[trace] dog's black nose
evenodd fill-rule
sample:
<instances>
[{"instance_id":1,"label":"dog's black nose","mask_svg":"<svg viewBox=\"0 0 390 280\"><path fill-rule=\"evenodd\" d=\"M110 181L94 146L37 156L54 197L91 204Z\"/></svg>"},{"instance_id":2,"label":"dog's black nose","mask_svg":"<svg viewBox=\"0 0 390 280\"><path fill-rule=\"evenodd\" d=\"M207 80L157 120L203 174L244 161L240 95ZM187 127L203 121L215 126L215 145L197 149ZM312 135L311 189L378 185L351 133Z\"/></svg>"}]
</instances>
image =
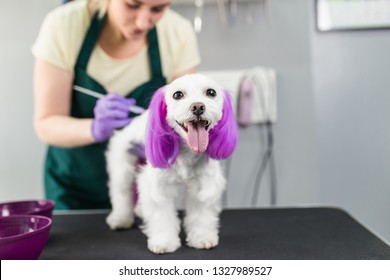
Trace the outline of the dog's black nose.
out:
<instances>
[{"instance_id":1,"label":"dog's black nose","mask_svg":"<svg viewBox=\"0 0 390 280\"><path fill-rule=\"evenodd\" d=\"M191 105L191 111L194 115L198 116L202 115L205 111L206 107L204 106L206 105L200 102L196 102Z\"/></svg>"}]
</instances>

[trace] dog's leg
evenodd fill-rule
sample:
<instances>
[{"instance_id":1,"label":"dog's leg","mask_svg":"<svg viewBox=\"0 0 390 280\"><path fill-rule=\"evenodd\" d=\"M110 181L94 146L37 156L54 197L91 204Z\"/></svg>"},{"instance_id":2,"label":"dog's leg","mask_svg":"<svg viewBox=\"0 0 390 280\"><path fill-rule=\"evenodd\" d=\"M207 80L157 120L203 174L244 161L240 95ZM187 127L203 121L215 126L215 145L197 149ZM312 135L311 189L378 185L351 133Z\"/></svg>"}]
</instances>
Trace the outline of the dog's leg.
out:
<instances>
[{"instance_id":1,"label":"dog's leg","mask_svg":"<svg viewBox=\"0 0 390 280\"><path fill-rule=\"evenodd\" d=\"M167 179L161 175L163 172L158 169L153 168L149 165L147 165L138 177L139 201L138 207L142 214L143 224L142 229L148 238L148 247L150 251L157 254L161 254L173 252L178 249L181 245L179 237L180 223L174 203L178 191L178 187L172 184L167 183Z\"/></svg>"},{"instance_id":2,"label":"dog's leg","mask_svg":"<svg viewBox=\"0 0 390 280\"><path fill-rule=\"evenodd\" d=\"M111 138L107 152L106 151L107 167L109 176L109 180L108 184L109 188L109 193L112 206L112 210L106 220L106 221L110 228L114 230L119 229L130 228L134 222L133 201L131 187L135 177L135 167L137 160L137 158L129 154L128 150L131 146L125 134L126 131L119 132Z\"/></svg>"},{"instance_id":3,"label":"dog's leg","mask_svg":"<svg viewBox=\"0 0 390 280\"><path fill-rule=\"evenodd\" d=\"M188 246L200 249L209 249L218 245L219 239L219 214L221 211L221 197L226 185L226 181L223 175L223 171L218 162L214 162L215 166L208 167L208 174L204 174L188 186L186 201L186 215L184 220L184 224L187 235L186 241ZM213 173L209 173L211 169Z\"/></svg>"}]
</instances>

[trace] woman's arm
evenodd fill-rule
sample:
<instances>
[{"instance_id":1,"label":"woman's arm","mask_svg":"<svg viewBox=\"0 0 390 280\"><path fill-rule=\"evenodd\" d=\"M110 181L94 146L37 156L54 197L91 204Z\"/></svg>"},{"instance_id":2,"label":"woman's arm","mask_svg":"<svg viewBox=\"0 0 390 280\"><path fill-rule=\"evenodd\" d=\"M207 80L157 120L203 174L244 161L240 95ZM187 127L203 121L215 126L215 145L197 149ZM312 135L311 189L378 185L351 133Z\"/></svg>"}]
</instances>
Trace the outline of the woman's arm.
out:
<instances>
[{"instance_id":1,"label":"woman's arm","mask_svg":"<svg viewBox=\"0 0 390 280\"><path fill-rule=\"evenodd\" d=\"M70 116L71 99L73 79L71 73L50 64L40 59L36 59L34 73L34 126L37 134L42 142L52 145L66 147L75 147L90 144L95 142L91 132L91 127L92 119L78 119Z\"/></svg>"}]
</instances>

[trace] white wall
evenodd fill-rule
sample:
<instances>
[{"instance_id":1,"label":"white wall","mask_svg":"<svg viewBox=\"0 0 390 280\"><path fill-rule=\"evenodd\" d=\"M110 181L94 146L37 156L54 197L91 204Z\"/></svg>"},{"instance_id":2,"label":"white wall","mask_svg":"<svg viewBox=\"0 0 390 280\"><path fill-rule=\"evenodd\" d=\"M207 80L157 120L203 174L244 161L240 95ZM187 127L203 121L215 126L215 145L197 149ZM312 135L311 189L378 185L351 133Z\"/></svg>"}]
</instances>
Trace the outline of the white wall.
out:
<instances>
[{"instance_id":1,"label":"white wall","mask_svg":"<svg viewBox=\"0 0 390 280\"><path fill-rule=\"evenodd\" d=\"M46 12L58 4L55 0L49 1L33 0L25 1L19 0L9 1L1 0L0 5L0 83L1 88L0 115L0 201L19 199L39 198L43 197L42 184L42 162L44 147L35 136L32 123L33 113L33 101L32 80L33 58L29 49L37 34L41 22Z\"/></svg>"},{"instance_id":2,"label":"white wall","mask_svg":"<svg viewBox=\"0 0 390 280\"><path fill-rule=\"evenodd\" d=\"M314 22L311 26L312 36L312 63L313 83L318 139L320 186L320 197L322 202L327 204L340 205L372 230L390 242L390 175L389 171L390 161L390 128L389 124L390 116L390 81L389 77L390 69L390 29L378 30L350 31L321 33L314 31Z\"/></svg>"}]
</instances>

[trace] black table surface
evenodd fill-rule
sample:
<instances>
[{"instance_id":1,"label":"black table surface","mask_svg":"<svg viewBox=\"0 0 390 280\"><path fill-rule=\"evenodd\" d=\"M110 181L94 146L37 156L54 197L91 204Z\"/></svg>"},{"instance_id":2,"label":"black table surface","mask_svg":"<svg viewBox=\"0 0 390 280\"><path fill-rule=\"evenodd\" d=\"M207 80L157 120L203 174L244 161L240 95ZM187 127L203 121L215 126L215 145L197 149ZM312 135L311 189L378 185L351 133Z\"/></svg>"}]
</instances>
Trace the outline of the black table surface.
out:
<instances>
[{"instance_id":1,"label":"black table surface","mask_svg":"<svg viewBox=\"0 0 390 280\"><path fill-rule=\"evenodd\" d=\"M390 247L384 242L359 223L343 210L335 208L321 207L317 208L285 208L224 210L221 215L220 241L218 246L210 250L199 250L186 247L184 233L182 235L183 246L173 253L162 255L156 255L148 251L146 244L146 237L139 229L139 221L131 229L119 231L111 231L105 223L106 213L55 214L49 239L40 259L124 260L135 259L139 260L162 259L170 260L177 259L186 260L190 259L197 260L233 260L252 259L285 260L295 259L300 260L330 260L334 259L351 260L359 259L370 260L390 259Z\"/></svg>"}]
</instances>

